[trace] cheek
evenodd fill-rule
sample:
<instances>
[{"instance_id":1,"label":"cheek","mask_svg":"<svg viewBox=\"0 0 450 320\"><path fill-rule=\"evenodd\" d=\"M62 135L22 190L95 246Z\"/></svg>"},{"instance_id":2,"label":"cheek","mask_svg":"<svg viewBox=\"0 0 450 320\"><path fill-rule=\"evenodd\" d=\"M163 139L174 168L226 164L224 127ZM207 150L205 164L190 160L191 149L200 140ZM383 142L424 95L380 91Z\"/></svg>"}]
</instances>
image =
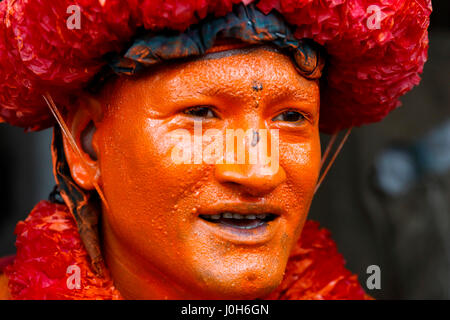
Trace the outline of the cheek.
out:
<instances>
[{"instance_id":1,"label":"cheek","mask_svg":"<svg viewBox=\"0 0 450 320\"><path fill-rule=\"evenodd\" d=\"M187 165L175 163L172 158L172 151L175 144L171 138L169 132L160 121L136 118L131 122L125 125L112 123L108 128L114 129L104 131L105 142L101 160L102 179L106 187L110 188L110 192L117 191L112 197L121 197L130 191L145 197L138 201L151 206L150 199L159 199L168 201L172 198L176 199L177 193L182 192L191 179L195 177L195 171L187 169Z\"/></svg>"},{"instance_id":2,"label":"cheek","mask_svg":"<svg viewBox=\"0 0 450 320\"><path fill-rule=\"evenodd\" d=\"M293 228L293 232L298 233L306 218L313 198L316 185L319 176L321 155L320 150L320 141L317 133L317 139L312 139L306 142L298 143L285 143L280 145L280 162L286 172L286 188L288 188L288 192L283 192L286 196L285 201L289 203L290 211L294 213L293 222L291 226Z\"/></svg>"},{"instance_id":3,"label":"cheek","mask_svg":"<svg viewBox=\"0 0 450 320\"><path fill-rule=\"evenodd\" d=\"M286 145L283 149L284 158L283 160L285 169L287 172L289 182L296 186L303 189L304 193L309 194L313 192L317 181L320 167L320 144L313 140L303 143Z\"/></svg>"},{"instance_id":4,"label":"cheek","mask_svg":"<svg viewBox=\"0 0 450 320\"><path fill-rule=\"evenodd\" d=\"M132 122L124 123L124 117L118 117L111 120L111 124L104 126L102 133L104 141L100 159L102 180L111 211L108 215L109 222L111 226L121 238L127 241L133 241L133 245L148 248L154 244L157 237L160 242L168 242L170 238L177 237L179 232L176 218L183 219L182 215L178 214L179 208L178 201L187 190L191 190L203 174L201 167L175 163L172 159L172 150L175 143L164 126L160 121L134 117ZM190 204L183 204L186 208ZM147 237L150 232L152 237Z\"/></svg>"}]
</instances>

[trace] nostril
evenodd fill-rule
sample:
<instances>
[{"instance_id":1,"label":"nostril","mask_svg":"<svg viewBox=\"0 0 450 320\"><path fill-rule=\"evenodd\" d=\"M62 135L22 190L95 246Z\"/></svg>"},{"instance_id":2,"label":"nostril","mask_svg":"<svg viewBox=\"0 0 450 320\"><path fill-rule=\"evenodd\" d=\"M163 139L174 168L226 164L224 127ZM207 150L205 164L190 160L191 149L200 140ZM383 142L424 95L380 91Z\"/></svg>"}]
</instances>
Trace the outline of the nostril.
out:
<instances>
[{"instance_id":1,"label":"nostril","mask_svg":"<svg viewBox=\"0 0 450 320\"><path fill-rule=\"evenodd\" d=\"M223 165L217 165L215 171L215 175L217 179L220 183L224 183L231 184L240 185L245 178L244 172L243 171L241 167L241 165L231 165L225 164Z\"/></svg>"},{"instance_id":2,"label":"nostril","mask_svg":"<svg viewBox=\"0 0 450 320\"><path fill-rule=\"evenodd\" d=\"M236 188L241 186L239 183L230 181L230 182L225 183L232 188Z\"/></svg>"}]
</instances>

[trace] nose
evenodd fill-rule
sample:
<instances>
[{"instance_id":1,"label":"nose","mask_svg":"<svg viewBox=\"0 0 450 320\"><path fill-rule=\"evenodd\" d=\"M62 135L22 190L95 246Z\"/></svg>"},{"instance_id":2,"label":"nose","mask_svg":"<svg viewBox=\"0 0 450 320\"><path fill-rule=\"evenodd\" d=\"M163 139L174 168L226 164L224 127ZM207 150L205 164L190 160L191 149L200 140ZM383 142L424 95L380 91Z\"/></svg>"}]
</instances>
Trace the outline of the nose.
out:
<instances>
[{"instance_id":1,"label":"nose","mask_svg":"<svg viewBox=\"0 0 450 320\"><path fill-rule=\"evenodd\" d=\"M245 193L252 196L262 196L271 192L286 180L286 174L283 168L280 166L275 170L273 170L269 167L257 164L252 165L250 164L218 164L215 168L215 178L221 183L225 185L232 186L239 189Z\"/></svg>"},{"instance_id":2,"label":"nose","mask_svg":"<svg viewBox=\"0 0 450 320\"><path fill-rule=\"evenodd\" d=\"M277 130L269 131L265 128L258 130L258 123L255 123L253 128L243 131L238 130L226 133L226 151L223 163L215 164L215 177L218 182L243 192L248 195L257 197L265 195L271 192L286 180L286 173L279 161L279 138Z\"/></svg>"}]
</instances>

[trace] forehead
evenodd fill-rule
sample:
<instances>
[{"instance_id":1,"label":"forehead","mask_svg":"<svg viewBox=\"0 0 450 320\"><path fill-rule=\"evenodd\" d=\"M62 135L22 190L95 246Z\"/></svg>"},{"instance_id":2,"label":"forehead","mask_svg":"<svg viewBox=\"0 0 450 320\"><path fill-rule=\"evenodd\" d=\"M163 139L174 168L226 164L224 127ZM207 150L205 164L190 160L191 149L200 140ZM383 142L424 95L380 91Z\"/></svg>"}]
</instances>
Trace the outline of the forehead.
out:
<instances>
[{"instance_id":1,"label":"forehead","mask_svg":"<svg viewBox=\"0 0 450 320\"><path fill-rule=\"evenodd\" d=\"M130 95L137 99L142 99L146 100L150 98L154 101L163 99L180 100L190 97L195 94L202 95L209 97L213 96L241 100L253 97L255 91L259 91L261 95L267 96L274 100L281 99L287 97L309 101L316 101L318 93L318 86L316 81L306 79L298 73L293 62L289 56L272 47L266 46L259 46L240 49L234 49L206 54L206 55L186 61L174 61L154 67L143 75L135 77L122 77L115 81L113 88L107 91L114 97Z\"/></svg>"}]
</instances>

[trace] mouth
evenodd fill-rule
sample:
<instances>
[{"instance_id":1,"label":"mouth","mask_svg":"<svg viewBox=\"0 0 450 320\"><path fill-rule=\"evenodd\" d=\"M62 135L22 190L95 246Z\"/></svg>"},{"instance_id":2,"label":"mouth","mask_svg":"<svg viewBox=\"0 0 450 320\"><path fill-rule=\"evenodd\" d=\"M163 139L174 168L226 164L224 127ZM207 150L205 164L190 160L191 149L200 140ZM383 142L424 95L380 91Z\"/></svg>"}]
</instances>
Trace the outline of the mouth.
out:
<instances>
[{"instance_id":1,"label":"mouth","mask_svg":"<svg viewBox=\"0 0 450 320\"><path fill-rule=\"evenodd\" d=\"M233 243L237 245L261 245L271 240L281 229L286 222L285 209L280 206L262 203L231 202L233 203L217 203L211 206L200 207L197 213L197 225L201 230L208 231L225 240Z\"/></svg>"},{"instance_id":2,"label":"mouth","mask_svg":"<svg viewBox=\"0 0 450 320\"><path fill-rule=\"evenodd\" d=\"M278 218L277 214L270 213L254 214L243 214L232 212L223 212L218 214L206 215L199 215L199 218L211 223L225 226L242 230L250 230L266 226L270 222Z\"/></svg>"}]
</instances>

